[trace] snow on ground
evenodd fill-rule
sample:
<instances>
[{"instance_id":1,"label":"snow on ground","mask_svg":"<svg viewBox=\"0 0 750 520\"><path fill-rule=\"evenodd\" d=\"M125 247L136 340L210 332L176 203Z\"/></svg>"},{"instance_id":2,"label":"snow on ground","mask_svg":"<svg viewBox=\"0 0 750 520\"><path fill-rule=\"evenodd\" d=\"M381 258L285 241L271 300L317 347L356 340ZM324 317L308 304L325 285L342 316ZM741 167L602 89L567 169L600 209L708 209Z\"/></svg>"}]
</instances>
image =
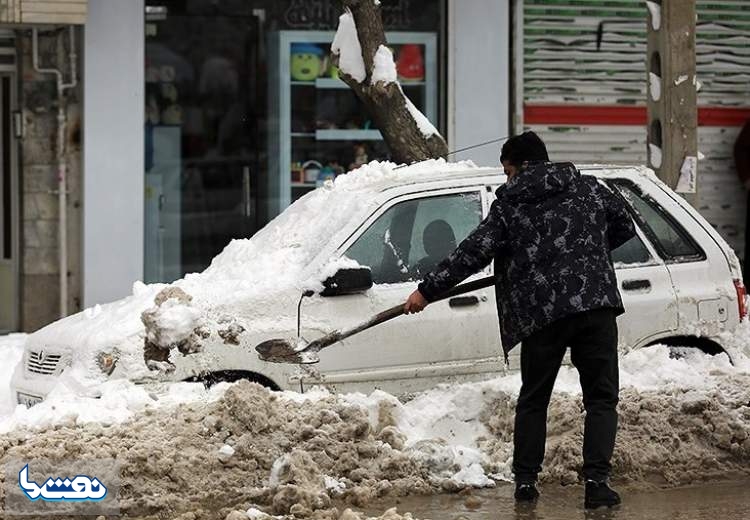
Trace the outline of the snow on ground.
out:
<instances>
[{"instance_id":1,"label":"snow on ground","mask_svg":"<svg viewBox=\"0 0 750 520\"><path fill-rule=\"evenodd\" d=\"M122 509L132 518L144 518L159 511L200 512L205 518L245 518L249 509L299 517L340 518L339 512L331 507L338 501L360 507L376 498L439 492L491 485L511 478L512 425L519 375L511 374L483 382L442 386L401 401L383 392L336 395L320 389L304 394L291 392L273 393L251 383L223 384L206 391L201 385L184 383L147 388L116 380L104 386L101 400L60 394L28 410L20 407L0 418L0 458L54 457L119 457L123 466ZM725 355L710 357L694 351L655 347L628 353L621 360L620 432L613 462L616 480L674 485L750 474L750 363L744 358L731 365ZM542 480L566 484L578 481L583 414L576 371L564 366L559 375L549 413L548 448ZM734 340L740 344L750 339L750 324L744 322ZM18 350L18 341L5 343L0 348Z\"/></svg>"}]
</instances>

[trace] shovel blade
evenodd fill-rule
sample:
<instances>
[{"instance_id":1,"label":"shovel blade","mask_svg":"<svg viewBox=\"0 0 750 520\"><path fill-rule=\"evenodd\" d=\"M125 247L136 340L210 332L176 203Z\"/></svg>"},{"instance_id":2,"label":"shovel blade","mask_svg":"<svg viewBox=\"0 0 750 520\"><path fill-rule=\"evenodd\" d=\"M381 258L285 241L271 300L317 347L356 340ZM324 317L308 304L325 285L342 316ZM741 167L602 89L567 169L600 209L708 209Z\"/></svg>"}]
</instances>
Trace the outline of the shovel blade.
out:
<instances>
[{"instance_id":1,"label":"shovel blade","mask_svg":"<svg viewBox=\"0 0 750 520\"><path fill-rule=\"evenodd\" d=\"M272 339L263 342L256 346L256 350L263 361L278 363L303 364L310 364L319 362L319 357L314 352L305 352L305 349L300 349L291 342L284 339Z\"/></svg>"}]
</instances>

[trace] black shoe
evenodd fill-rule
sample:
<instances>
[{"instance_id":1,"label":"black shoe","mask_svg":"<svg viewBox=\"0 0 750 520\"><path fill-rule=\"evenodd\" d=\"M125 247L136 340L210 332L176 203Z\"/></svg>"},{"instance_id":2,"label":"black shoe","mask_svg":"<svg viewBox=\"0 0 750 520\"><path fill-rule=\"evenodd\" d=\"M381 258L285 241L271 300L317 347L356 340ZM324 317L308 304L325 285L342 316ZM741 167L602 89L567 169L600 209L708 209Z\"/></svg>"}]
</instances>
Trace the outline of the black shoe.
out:
<instances>
[{"instance_id":1,"label":"black shoe","mask_svg":"<svg viewBox=\"0 0 750 520\"><path fill-rule=\"evenodd\" d=\"M539 493L534 482L516 482L516 487L514 495L516 501L521 502L533 502L539 497Z\"/></svg>"},{"instance_id":2,"label":"black shoe","mask_svg":"<svg viewBox=\"0 0 750 520\"><path fill-rule=\"evenodd\" d=\"M610 507L617 505L621 503L621 499L618 493L611 489L608 485L606 481L601 481L587 480L585 484L585 508L592 509L603 506Z\"/></svg>"}]
</instances>

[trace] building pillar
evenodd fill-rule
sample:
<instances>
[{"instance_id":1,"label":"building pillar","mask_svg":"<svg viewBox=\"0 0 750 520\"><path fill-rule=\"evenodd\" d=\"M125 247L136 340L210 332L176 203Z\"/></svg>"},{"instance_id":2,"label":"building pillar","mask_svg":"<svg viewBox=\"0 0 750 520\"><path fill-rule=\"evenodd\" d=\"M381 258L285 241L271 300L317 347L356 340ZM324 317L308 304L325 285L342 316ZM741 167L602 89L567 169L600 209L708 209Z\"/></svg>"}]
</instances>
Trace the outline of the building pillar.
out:
<instances>
[{"instance_id":1,"label":"building pillar","mask_svg":"<svg viewBox=\"0 0 750 520\"><path fill-rule=\"evenodd\" d=\"M143 278L144 245L144 0L90 0L85 31L84 70L84 213L83 272L84 306L108 302L131 294L133 282Z\"/></svg>"},{"instance_id":2,"label":"building pillar","mask_svg":"<svg viewBox=\"0 0 750 520\"><path fill-rule=\"evenodd\" d=\"M448 59L448 144L451 151L509 135L510 93L512 83L510 79L510 37L510 0L473 0L469 1L449 0ZM482 166L499 166L499 151L502 141L470 150L450 157L450 160L470 159Z\"/></svg>"}]
</instances>

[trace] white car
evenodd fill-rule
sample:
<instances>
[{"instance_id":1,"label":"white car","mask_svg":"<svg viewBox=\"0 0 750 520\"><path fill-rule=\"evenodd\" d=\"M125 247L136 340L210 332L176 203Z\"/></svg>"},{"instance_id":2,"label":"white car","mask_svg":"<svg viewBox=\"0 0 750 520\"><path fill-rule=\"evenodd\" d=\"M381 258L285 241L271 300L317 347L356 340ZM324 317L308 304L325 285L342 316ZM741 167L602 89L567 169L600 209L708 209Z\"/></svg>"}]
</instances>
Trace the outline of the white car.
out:
<instances>
[{"instance_id":1,"label":"white car","mask_svg":"<svg viewBox=\"0 0 750 520\"><path fill-rule=\"evenodd\" d=\"M501 170L436 160L398 169L393 164L373 162L300 199L251 239L233 241L203 273L189 275L169 286L136 284L133 296L55 322L28 337L22 362L17 367L11 383L19 403L35 404L61 383L80 391L96 394L97 383L119 376L142 382L157 380L234 380L247 377L275 389L303 390L322 384L338 391L384 390L398 394L421 390L441 382L474 380L493 377L505 370L492 287L430 305L422 314L401 317L321 350L319 364L301 366L260 361L254 346L270 338L316 338L334 329L351 326L406 299L421 277L456 246L486 215L498 186L506 180ZM619 191L630 204L638 235L612 253L626 313L618 318L621 352L658 343L699 348L708 354L732 353L719 336L734 329L745 315L745 291L737 258L723 239L693 208L656 178L649 169L637 167L582 166L581 172L596 176L611 189ZM174 348L148 368L142 356L146 339L165 348L179 346L184 355ZM154 298L166 288L180 287L182 296L155 306ZM154 330L147 330L140 315L151 312ZM510 369L518 368L519 347L511 352ZM471 279L493 274L491 266ZM352 285L351 269L359 269Z\"/></svg>"}]
</instances>

